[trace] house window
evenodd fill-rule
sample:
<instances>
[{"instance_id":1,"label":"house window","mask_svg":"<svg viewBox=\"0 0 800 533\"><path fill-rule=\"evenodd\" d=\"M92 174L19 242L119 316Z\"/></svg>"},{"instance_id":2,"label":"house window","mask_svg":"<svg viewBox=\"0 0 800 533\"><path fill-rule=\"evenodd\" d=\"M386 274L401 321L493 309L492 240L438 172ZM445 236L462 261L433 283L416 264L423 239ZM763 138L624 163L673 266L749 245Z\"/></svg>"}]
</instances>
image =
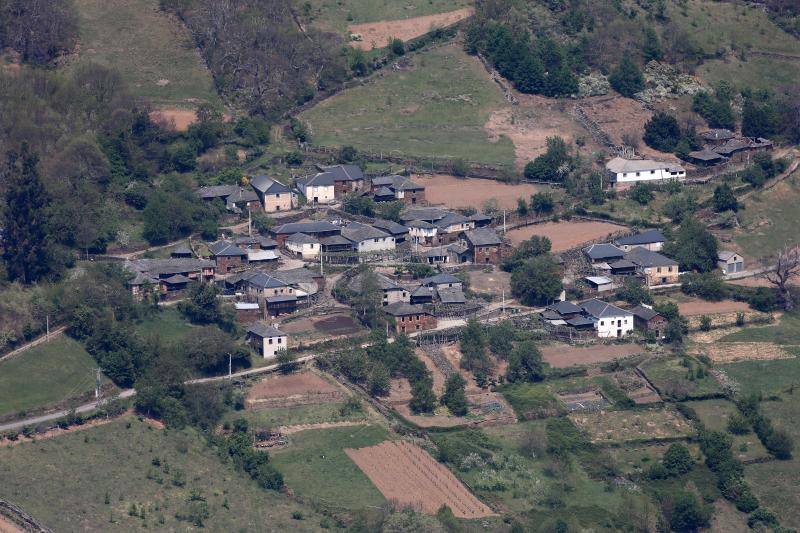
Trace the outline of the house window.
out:
<instances>
[{"instance_id":1,"label":"house window","mask_svg":"<svg viewBox=\"0 0 800 533\"><path fill-rule=\"evenodd\" d=\"M282 343L282 339L280 337L277 339L277 343L280 344Z\"/></svg>"},{"instance_id":2,"label":"house window","mask_svg":"<svg viewBox=\"0 0 800 533\"><path fill-rule=\"evenodd\" d=\"M271 345L273 344L273 339L271 338L268 339L268 344Z\"/></svg>"},{"instance_id":3,"label":"house window","mask_svg":"<svg viewBox=\"0 0 800 533\"><path fill-rule=\"evenodd\" d=\"M640 176L640 172L636 172L636 176L639 177Z\"/></svg>"},{"instance_id":4,"label":"house window","mask_svg":"<svg viewBox=\"0 0 800 533\"><path fill-rule=\"evenodd\" d=\"M661 267L657 267L657 272L660 273L661 273Z\"/></svg>"},{"instance_id":5,"label":"house window","mask_svg":"<svg viewBox=\"0 0 800 533\"><path fill-rule=\"evenodd\" d=\"M604 325L604 321L600 321L600 325L603 326Z\"/></svg>"}]
</instances>

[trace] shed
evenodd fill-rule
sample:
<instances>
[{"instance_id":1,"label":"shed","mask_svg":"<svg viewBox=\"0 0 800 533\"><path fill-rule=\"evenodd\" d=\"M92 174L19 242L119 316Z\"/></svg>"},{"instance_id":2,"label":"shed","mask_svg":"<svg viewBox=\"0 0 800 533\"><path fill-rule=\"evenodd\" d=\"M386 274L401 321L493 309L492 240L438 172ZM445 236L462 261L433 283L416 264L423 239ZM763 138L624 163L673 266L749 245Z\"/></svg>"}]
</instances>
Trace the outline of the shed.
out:
<instances>
[{"instance_id":1,"label":"shed","mask_svg":"<svg viewBox=\"0 0 800 533\"><path fill-rule=\"evenodd\" d=\"M724 275L732 274L744 271L744 261L742 256L733 251L727 250L723 250L718 253L718 259L717 264Z\"/></svg>"},{"instance_id":2,"label":"shed","mask_svg":"<svg viewBox=\"0 0 800 533\"><path fill-rule=\"evenodd\" d=\"M614 285L612 280L604 276L587 276L585 279L591 288L598 292L604 292L609 291L614 289Z\"/></svg>"}]
</instances>

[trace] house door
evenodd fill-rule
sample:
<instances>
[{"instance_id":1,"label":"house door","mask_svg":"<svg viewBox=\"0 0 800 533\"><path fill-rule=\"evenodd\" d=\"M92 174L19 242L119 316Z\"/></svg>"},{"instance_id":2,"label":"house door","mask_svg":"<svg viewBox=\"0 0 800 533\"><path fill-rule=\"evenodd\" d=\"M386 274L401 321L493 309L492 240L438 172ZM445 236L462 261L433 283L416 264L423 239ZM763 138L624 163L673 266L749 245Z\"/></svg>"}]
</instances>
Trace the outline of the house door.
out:
<instances>
[{"instance_id":1,"label":"house door","mask_svg":"<svg viewBox=\"0 0 800 533\"><path fill-rule=\"evenodd\" d=\"M617 333L616 335L617 337L621 337L622 335L622 329L617 329Z\"/></svg>"},{"instance_id":2,"label":"house door","mask_svg":"<svg viewBox=\"0 0 800 533\"><path fill-rule=\"evenodd\" d=\"M319 200L318 197L313 197L313 203L318 203Z\"/></svg>"},{"instance_id":3,"label":"house door","mask_svg":"<svg viewBox=\"0 0 800 533\"><path fill-rule=\"evenodd\" d=\"M667 279L666 277L662 277L661 280L661 284L665 284L667 283Z\"/></svg>"}]
</instances>

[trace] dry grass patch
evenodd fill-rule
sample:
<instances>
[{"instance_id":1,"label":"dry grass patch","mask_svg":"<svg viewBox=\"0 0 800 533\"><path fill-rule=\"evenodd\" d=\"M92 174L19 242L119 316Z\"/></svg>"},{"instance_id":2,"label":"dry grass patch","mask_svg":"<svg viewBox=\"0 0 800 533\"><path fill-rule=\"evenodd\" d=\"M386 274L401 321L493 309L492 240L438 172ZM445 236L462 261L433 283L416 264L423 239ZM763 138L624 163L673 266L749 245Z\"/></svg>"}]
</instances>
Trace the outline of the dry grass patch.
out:
<instances>
[{"instance_id":1,"label":"dry grass patch","mask_svg":"<svg viewBox=\"0 0 800 533\"><path fill-rule=\"evenodd\" d=\"M351 34L361 35L362 39L358 41L351 41L351 46L365 50L371 50L377 48L382 48L391 44L392 39L396 38L406 41L426 34L438 28L445 28L473 15L475 9L470 7L443 13L422 16L399 20L381 21L350 25L348 29Z\"/></svg>"},{"instance_id":2,"label":"dry grass patch","mask_svg":"<svg viewBox=\"0 0 800 533\"><path fill-rule=\"evenodd\" d=\"M534 234L549 238L552 243L552 252L559 252L574 248L586 242L610 236L625 229L625 226L605 222L575 221L565 221L563 222L552 222L531 225L515 229L507 232L507 236L514 245L518 245L524 241L530 239Z\"/></svg>"},{"instance_id":3,"label":"dry grass patch","mask_svg":"<svg viewBox=\"0 0 800 533\"><path fill-rule=\"evenodd\" d=\"M664 440L685 438L693 434L693 428L685 419L676 412L668 409L642 411L618 411L572 414L567 416L580 428L589 433L592 442L601 444L608 443L617 443L635 441Z\"/></svg>"},{"instance_id":4,"label":"dry grass patch","mask_svg":"<svg viewBox=\"0 0 800 533\"><path fill-rule=\"evenodd\" d=\"M497 200L497 207L501 209L516 209L519 197L527 201L532 195L546 187L526 183L514 184L502 183L498 181L474 178L459 178L451 175L439 174L432 175L417 175L413 176L414 181L425 187L426 200L432 204L442 204L450 208L463 208L472 207L480 210L487 200Z\"/></svg>"}]
</instances>

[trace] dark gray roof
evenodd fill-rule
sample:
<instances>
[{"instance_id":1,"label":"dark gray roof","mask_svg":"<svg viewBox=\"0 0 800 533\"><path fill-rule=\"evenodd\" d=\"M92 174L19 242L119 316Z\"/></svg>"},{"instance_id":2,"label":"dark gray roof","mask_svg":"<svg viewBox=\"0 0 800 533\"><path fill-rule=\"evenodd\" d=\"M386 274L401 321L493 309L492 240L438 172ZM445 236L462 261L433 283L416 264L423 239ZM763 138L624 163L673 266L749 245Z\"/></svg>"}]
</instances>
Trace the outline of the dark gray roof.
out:
<instances>
[{"instance_id":1,"label":"dark gray roof","mask_svg":"<svg viewBox=\"0 0 800 533\"><path fill-rule=\"evenodd\" d=\"M191 280L187 277L181 274L175 274L167 278L162 279L161 281L168 284L180 284L189 283Z\"/></svg>"},{"instance_id":2,"label":"dark gray roof","mask_svg":"<svg viewBox=\"0 0 800 533\"><path fill-rule=\"evenodd\" d=\"M171 254L184 255L193 255L193 253L189 246L185 244L181 244L171 250Z\"/></svg>"},{"instance_id":3,"label":"dark gray roof","mask_svg":"<svg viewBox=\"0 0 800 533\"><path fill-rule=\"evenodd\" d=\"M411 292L411 297L433 297L433 288L424 285L420 285Z\"/></svg>"},{"instance_id":4,"label":"dark gray roof","mask_svg":"<svg viewBox=\"0 0 800 533\"><path fill-rule=\"evenodd\" d=\"M239 191L240 187L237 185L220 185L216 186L201 187L197 192L200 197L204 199L221 198L225 198Z\"/></svg>"},{"instance_id":5,"label":"dark gray roof","mask_svg":"<svg viewBox=\"0 0 800 533\"><path fill-rule=\"evenodd\" d=\"M168 259L139 259L128 262L123 266L132 273L141 273L146 276L155 278L160 276L193 272L198 272L204 269L214 268L215 264L213 261L201 259L181 258L172 258Z\"/></svg>"},{"instance_id":6,"label":"dark gray roof","mask_svg":"<svg viewBox=\"0 0 800 533\"><path fill-rule=\"evenodd\" d=\"M636 264L626 259L622 259L609 263L609 266L612 270L621 269L635 268Z\"/></svg>"},{"instance_id":7,"label":"dark gray roof","mask_svg":"<svg viewBox=\"0 0 800 533\"><path fill-rule=\"evenodd\" d=\"M235 283L235 280L240 280L244 281L251 286L258 289L279 288L289 286L286 282L273 276L261 271L251 271L242 274L232 280L229 278L229 282Z\"/></svg>"},{"instance_id":8,"label":"dark gray roof","mask_svg":"<svg viewBox=\"0 0 800 533\"><path fill-rule=\"evenodd\" d=\"M621 245L638 245L651 244L661 242L665 242L666 238L660 230L653 229L647 231L619 238L616 240L616 244Z\"/></svg>"},{"instance_id":9,"label":"dark gray roof","mask_svg":"<svg viewBox=\"0 0 800 533\"><path fill-rule=\"evenodd\" d=\"M547 320L563 320L562 315L557 312L549 308L545 308L545 310L540 313L541 317Z\"/></svg>"},{"instance_id":10,"label":"dark gray roof","mask_svg":"<svg viewBox=\"0 0 800 533\"><path fill-rule=\"evenodd\" d=\"M572 318L565 321L568 324L575 327L594 325L594 321L592 319L580 316Z\"/></svg>"},{"instance_id":11,"label":"dark gray roof","mask_svg":"<svg viewBox=\"0 0 800 533\"><path fill-rule=\"evenodd\" d=\"M498 245L502 243L502 239L497 234L495 230L491 228L479 228L477 229L465 232L465 239L473 246L487 246Z\"/></svg>"},{"instance_id":12,"label":"dark gray roof","mask_svg":"<svg viewBox=\"0 0 800 533\"><path fill-rule=\"evenodd\" d=\"M352 243L353 242L341 235L334 235L320 238L319 242L326 246L345 245L352 246Z\"/></svg>"},{"instance_id":13,"label":"dark gray roof","mask_svg":"<svg viewBox=\"0 0 800 533\"><path fill-rule=\"evenodd\" d=\"M257 244L264 248L277 247L277 242L267 237L261 236L243 236L235 239L234 241L236 245L250 247Z\"/></svg>"},{"instance_id":14,"label":"dark gray roof","mask_svg":"<svg viewBox=\"0 0 800 533\"><path fill-rule=\"evenodd\" d=\"M445 229L451 225L462 224L469 221L466 217L460 214L456 213L449 213L434 223L438 228Z\"/></svg>"},{"instance_id":15,"label":"dark gray roof","mask_svg":"<svg viewBox=\"0 0 800 533\"><path fill-rule=\"evenodd\" d=\"M259 197L254 190L248 189L239 188L238 190L230 195L226 199L226 203L229 205L234 205L238 203L251 202L255 202L259 201Z\"/></svg>"},{"instance_id":16,"label":"dark gray roof","mask_svg":"<svg viewBox=\"0 0 800 533\"><path fill-rule=\"evenodd\" d=\"M693 159L704 161L713 161L726 159L725 157L714 151L707 149L701 149L703 150L689 152L688 156Z\"/></svg>"},{"instance_id":17,"label":"dark gray roof","mask_svg":"<svg viewBox=\"0 0 800 533\"><path fill-rule=\"evenodd\" d=\"M374 195L377 197L387 197L389 196L394 197L395 193L393 191L386 187L380 187L375 191Z\"/></svg>"},{"instance_id":18,"label":"dark gray roof","mask_svg":"<svg viewBox=\"0 0 800 533\"><path fill-rule=\"evenodd\" d=\"M350 240L357 243L367 240L378 238L385 238L391 236L384 231L368 225L357 222L352 222L341 229L341 235Z\"/></svg>"},{"instance_id":19,"label":"dark gray roof","mask_svg":"<svg viewBox=\"0 0 800 533\"><path fill-rule=\"evenodd\" d=\"M233 243L225 241L218 241L208 246L209 250L213 256L217 257L230 256L228 257L241 256L245 256L246 252Z\"/></svg>"},{"instance_id":20,"label":"dark gray roof","mask_svg":"<svg viewBox=\"0 0 800 533\"><path fill-rule=\"evenodd\" d=\"M655 317L660 316L660 314L651 308L639 305L631 309L631 312L638 318L648 321Z\"/></svg>"},{"instance_id":21,"label":"dark gray roof","mask_svg":"<svg viewBox=\"0 0 800 533\"><path fill-rule=\"evenodd\" d=\"M480 213L476 213L468 217L468 220L478 222L484 222L489 221L493 220L491 216Z\"/></svg>"},{"instance_id":22,"label":"dark gray roof","mask_svg":"<svg viewBox=\"0 0 800 533\"><path fill-rule=\"evenodd\" d=\"M296 285L300 283L315 283L315 278L320 276L319 272L312 271L303 267L284 270L278 270L273 273L275 277L276 277L290 285Z\"/></svg>"},{"instance_id":23,"label":"dark gray roof","mask_svg":"<svg viewBox=\"0 0 800 533\"><path fill-rule=\"evenodd\" d=\"M560 315L569 314L574 314L581 313L582 309L578 306L570 302L566 301L562 301L549 305L546 309L552 310L556 312Z\"/></svg>"},{"instance_id":24,"label":"dark gray roof","mask_svg":"<svg viewBox=\"0 0 800 533\"><path fill-rule=\"evenodd\" d=\"M327 221L307 221L303 222L287 223L273 229L274 234L283 234L304 233L311 234L329 232L340 232L341 228Z\"/></svg>"},{"instance_id":25,"label":"dark gray roof","mask_svg":"<svg viewBox=\"0 0 800 533\"><path fill-rule=\"evenodd\" d=\"M425 278L421 281L422 284L428 286L432 285L449 284L461 284L462 282L460 279L448 273L440 273L435 275Z\"/></svg>"},{"instance_id":26,"label":"dark gray roof","mask_svg":"<svg viewBox=\"0 0 800 533\"><path fill-rule=\"evenodd\" d=\"M442 303L449 304L461 304L466 302L466 298L462 290L458 287L454 287L450 288L441 288L437 289L438 296Z\"/></svg>"},{"instance_id":27,"label":"dark gray roof","mask_svg":"<svg viewBox=\"0 0 800 533\"><path fill-rule=\"evenodd\" d=\"M290 193L290 188L276 180L265 175L259 175L250 179L251 186L263 194L267 194Z\"/></svg>"},{"instance_id":28,"label":"dark gray roof","mask_svg":"<svg viewBox=\"0 0 800 533\"><path fill-rule=\"evenodd\" d=\"M608 243L601 244L595 244L583 249L584 251L592 260L603 260L608 259L621 258L624 256L625 252L612 244Z\"/></svg>"},{"instance_id":29,"label":"dark gray roof","mask_svg":"<svg viewBox=\"0 0 800 533\"><path fill-rule=\"evenodd\" d=\"M395 303L388 305L383 308L385 312L393 316L406 316L414 314L429 314L423 305L419 304L411 304L403 302L395 302Z\"/></svg>"},{"instance_id":30,"label":"dark gray roof","mask_svg":"<svg viewBox=\"0 0 800 533\"><path fill-rule=\"evenodd\" d=\"M281 331L273 326L264 322L260 321L254 324L248 328L247 332L251 333L263 338L286 336L286 334Z\"/></svg>"},{"instance_id":31,"label":"dark gray roof","mask_svg":"<svg viewBox=\"0 0 800 533\"><path fill-rule=\"evenodd\" d=\"M403 235L408 233L409 229L408 227L393 221L381 219L376 219L373 224L373 226L378 228L384 230L393 235Z\"/></svg>"},{"instance_id":32,"label":"dark gray roof","mask_svg":"<svg viewBox=\"0 0 800 533\"><path fill-rule=\"evenodd\" d=\"M328 172L322 172L314 175L298 178L296 181L299 187L304 188L310 186L320 187L321 186L334 186L334 175Z\"/></svg>"},{"instance_id":33,"label":"dark gray roof","mask_svg":"<svg viewBox=\"0 0 800 533\"><path fill-rule=\"evenodd\" d=\"M616 306L598 299L591 299L581 303L581 308L589 315L597 319L610 317L625 316L632 316L632 313Z\"/></svg>"},{"instance_id":34,"label":"dark gray roof","mask_svg":"<svg viewBox=\"0 0 800 533\"><path fill-rule=\"evenodd\" d=\"M384 291L395 290L406 290L406 289L384 275L379 273L375 273L377 284L380 289ZM354 292L360 292L364 275L363 273L352 278L348 284L348 288Z\"/></svg>"},{"instance_id":35,"label":"dark gray roof","mask_svg":"<svg viewBox=\"0 0 800 533\"><path fill-rule=\"evenodd\" d=\"M701 137L706 140L727 140L733 138L736 134L732 131L727 129L712 129L701 133L700 134Z\"/></svg>"},{"instance_id":36,"label":"dark gray roof","mask_svg":"<svg viewBox=\"0 0 800 533\"><path fill-rule=\"evenodd\" d=\"M277 295L271 296L266 298L267 303L279 303L297 301L297 295Z\"/></svg>"},{"instance_id":37,"label":"dark gray roof","mask_svg":"<svg viewBox=\"0 0 800 533\"><path fill-rule=\"evenodd\" d=\"M636 264L637 266L645 268L664 266L676 266L679 264L674 260L669 258L659 253L648 250L642 247L636 247L626 254L625 254L624 258Z\"/></svg>"},{"instance_id":38,"label":"dark gray roof","mask_svg":"<svg viewBox=\"0 0 800 533\"><path fill-rule=\"evenodd\" d=\"M405 210L400 217L403 222L414 220L421 220L432 223L435 221L440 220L449 214L450 212L441 208L419 207L416 207Z\"/></svg>"},{"instance_id":39,"label":"dark gray roof","mask_svg":"<svg viewBox=\"0 0 800 533\"><path fill-rule=\"evenodd\" d=\"M356 165L337 165L329 166L317 165L317 168L322 172L331 174L336 181L356 181L363 180L364 177L362 169Z\"/></svg>"},{"instance_id":40,"label":"dark gray roof","mask_svg":"<svg viewBox=\"0 0 800 533\"><path fill-rule=\"evenodd\" d=\"M407 223L410 228L433 229L437 227L435 225L423 220L412 220Z\"/></svg>"},{"instance_id":41,"label":"dark gray roof","mask_svg":"<svg viewBox=\"0 0 800 533\"><path fill-rule=\"evenodd\" d=\"M422 256L427 257L445 257L449 255L447 247L441 246L427 250L422 253Z\"/></svg>"},{"instance_id":42,"label":"dark gray roof","mask_svg":"<svg viewBox=\"0 0 800 533\"><path fill-rule=\"evenodd\" d=\"M312 236L305 233L294 233L286 239L287 244L288 242L300 244L315 244L320 242L317 238Z\"/></svg>"}]
</instances>

